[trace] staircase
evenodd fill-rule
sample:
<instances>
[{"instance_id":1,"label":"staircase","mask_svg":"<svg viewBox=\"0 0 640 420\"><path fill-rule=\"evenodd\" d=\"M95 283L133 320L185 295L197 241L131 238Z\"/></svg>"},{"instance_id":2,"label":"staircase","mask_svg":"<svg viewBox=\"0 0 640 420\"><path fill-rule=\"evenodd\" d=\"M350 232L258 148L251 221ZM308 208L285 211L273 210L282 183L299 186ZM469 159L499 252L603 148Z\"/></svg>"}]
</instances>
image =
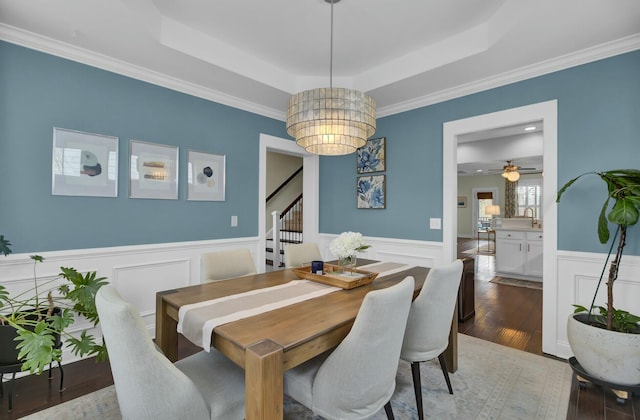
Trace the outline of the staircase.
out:
<instances>
[{"instance_id":1,"label":"staircase","mask_svg":"<svg viewBox=\"0 0 640 420\"><path fill-rule=\"evenodd\" d=\"M302 243L303 233L303 197L301 193L282 213L275 211L272 214L274 220L273 225L273 229L267 233L266 242L266 264L270 266L279 267L284 267L284 249L287 245L292 244ZM276 242L275 238L280 238Z\"/></svg>"}]
</instances>

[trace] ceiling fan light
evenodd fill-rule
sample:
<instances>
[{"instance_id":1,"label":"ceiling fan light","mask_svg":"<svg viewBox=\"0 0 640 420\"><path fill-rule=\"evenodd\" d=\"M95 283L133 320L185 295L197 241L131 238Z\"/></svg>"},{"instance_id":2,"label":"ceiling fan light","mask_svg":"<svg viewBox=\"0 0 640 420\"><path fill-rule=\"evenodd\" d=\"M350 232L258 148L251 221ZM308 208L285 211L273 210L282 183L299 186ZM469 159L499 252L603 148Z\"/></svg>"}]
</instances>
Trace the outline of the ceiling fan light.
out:
<instances>
[{"instance_id":1,"label":"ceiling fan light","mask_svg":"<svg viewBox=\"0 0 640 420\"><path fill-rule=\"evenodd\" d=\"M506 179L511 182L513 182L518 181L520 177L520 173L516 171L511 171L513 172L507 172Z\"/></svg>"},{"instance_id":2,"label":"ceiling fan light","mask_svg":"<svg viewBox=\"0 0 640 420\"><path fill-rule=\"evenodd\" d=\"M504 171L506 172L502 172L501 176L504 178L507 178L508 176L508 172Z\"/></svg>"}]
</instances>

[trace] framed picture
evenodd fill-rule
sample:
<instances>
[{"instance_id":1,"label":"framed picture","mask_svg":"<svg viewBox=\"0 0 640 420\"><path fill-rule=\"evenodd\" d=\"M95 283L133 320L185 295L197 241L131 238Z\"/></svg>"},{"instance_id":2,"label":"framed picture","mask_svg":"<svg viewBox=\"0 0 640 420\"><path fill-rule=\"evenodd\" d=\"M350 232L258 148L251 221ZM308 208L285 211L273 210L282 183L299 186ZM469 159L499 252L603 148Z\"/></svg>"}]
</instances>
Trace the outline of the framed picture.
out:
<instances>
[{"instance_id":1,"label":"framed picture","mask_svg":"<svg viewBox=\"0 0 640 420\"><path fill-rule=\"evenodd\" d=\"M54 127L53 132L52 177L52 195L78 196L117 197L118 155L118 137L108 136L77 131Z\"/></svg>"},{"instance_id":2,"label":"framed picture","mask_svg":"<svg viewBox=\"0 0 640 420\"><path fill-rule=\"evenodd\" d=\"M129 198L168 199L178 199L178 147L130 140L130 171Z\"/></svg>"},{"instance_id":3,"label":"framed picture","mask_svg":"<svg viewBox=\"0 0 640 420\"><path fill-rule=\"evenodd\" d=\"M458 196L457 199L457 207L460 208L466 208L467 206L467 197L465 196Z\"/></svg>"},{"instance_id":4,"label":"framed picture","mask_svg":"<svg viewBox=\"0 0 640 420\"><path fill-rule=\"evenodd\" d=\"M385 137L384 137L367 140L366 144L360 148L357 149L356 158L357 156L357 173L367 173L384 171L386 170L385 151Z\"/></svg>"},{"instance_id":5,"label":"framed picture","mask_svg":"<svg viewBox=\"0 0 640 420\"><path fill-rule=\"evenodd\" d=\"M385 175L375 175L373 176L363 176L357 177L357 209L384 209L386 206L386 182Z\"/></svg>"},{"instance_id":6,"label":"framed picture","mask_svg":"<svg viewBox=\"0 0 640 420\"><path fill-rule=\"evenodd\" d=\"M188 193L187 200L194 201L225 201L225 156L199 152L188 150Z\"/></svg>"}]
</instances>

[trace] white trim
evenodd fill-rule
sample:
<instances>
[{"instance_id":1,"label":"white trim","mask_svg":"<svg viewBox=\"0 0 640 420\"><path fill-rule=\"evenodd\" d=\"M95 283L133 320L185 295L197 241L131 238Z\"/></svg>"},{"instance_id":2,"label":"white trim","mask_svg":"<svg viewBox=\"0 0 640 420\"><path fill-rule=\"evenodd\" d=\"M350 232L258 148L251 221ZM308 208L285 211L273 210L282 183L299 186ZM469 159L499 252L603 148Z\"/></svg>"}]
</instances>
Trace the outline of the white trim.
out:
<instances>
[{"instance_id":1,"label":"white trim","mask_svg":"<svg viewBox=\"0 0 640 420\"><path fill-rule=\"evenodd\" d=\"M573 67L622 54L640 49L640 33L630 36L551 59L482 79L402 102L383 107L377 108L377 116L382 117L408 111L430 105L488 90Z\"/></svg>"},{"instance_id":2,"label":"white trim","mask_svg":"<svg viewBox=\"0 0 640 420\"><path fill-rule=\"evenodd\" d=\"M21 46L118 74L197 97L246 111L283 121L286 117L286 111L272 108L215 90L210 88L161 73L151 69L129 63L115 58L46 37L4 24L0 23L0 39Z\"/></svg>"},{"instance_id":3,"label":"white trim","mask_svg":"<svg viewBox=\"0 0 640 420\"><path fill-rule=\"evenodd\" d=\"M566 328L567 319L573 311L572 304L590 305L596 285L603 268L607 255L606 253L593 253L569 251L558 251L557 265L558 281L557 318L556 322L557 330L556 356L564 358L572 357L572 352L568 343ZM616 306L635 314L640 313L640 303L636 298L640 290L640 256L623 255L615 286ZM602 305L606 300L606 288L605 283L609 270L605 270L603 282L600 287L596 301L596 305Z\"/></svg>"},{"instance_id":4,"label":"white trim","mask_svg":"<svg viewBox=\"0 0 640 420\"><path fill-rule=\"evenodd\" d=\"M444 123L443 131L443 255L445 262L454 260L457 256L456 245L457 221L456 215L457 177L457 147L458 135L538 120L542 120L544 129L543 144L544 155L543 170L545 175L543 179L543 208L542 212L544 223L543 254L544 265L543 270L544 287L543 292L543 352L553 355L557 354L557 305L558 293L557 256L557 206L555 200L557 188L557 100L544 102Z\"/></svg>"},{"instance_id":5,"label":"white trim","mask_svg":"<svg viewBox=\"0 0 640 420\"><path fill-rule=\"evenodd\" d=\"M308 153L293 141L265 134L260 134L259 145L259 170L258 219L259 247L257 257L261 271L265 271L266 247L266 184L267 162L267 151L271 151L303 157L303 195L304 199L303 210L303 242L317 242L319 227L319 157Z\"/></svg>"},{"instance_id":6,"label":"white trim","mask_svg":"<svg viewBox=\"0 0 640 420\"><path fill-rule=\"evenodd\" d=\"M357 257L360 258L382 261L394 262L426 267L433 267L441 264L443 255L442 251L443 247L442 243L438 242L376 237L364 237L364 241L372 246L363 252L358 253ZM319 234L318 239L318 245L324 260L329 261L337 258L330 252L330 244L332 240L339 236L336 234Z\"/></svg>"},{"instance_id":7,"label":"white trim","mask_svg":"<svg viewBox=\"0 0 640 420\"><path fill-rule=\"evenodd\" d=\"M151 335L154 336L155 310L155 292L193 285L200 283L200 256L205 253L231 249L244 248L250 249L255 263L259 242L257 237L247 237L217 240L168 243L102 248L56 251L41 253L45 260L38 264L37 275L40 284L57 277L61 267L73 267L83 273L95 270L98 277L104 277L134 306L139 310ZM30 253L19 253L0 258L0 283L11 293L18 293L32 287L34 263L29 257ZM73 326L66 330L75 335L85 331L91 332L99 339L100 333L99 328L94 329L91 324L79 317ZM80 360L65 347L63 357L64 364Z\"/></svg>"},{"instance_id":8,"label":"white trim","mask_svg":"<svg viewBox=\"0 0 640 420\"><path fill-rule=\"evenodd\" d=\"M138 66L101 54L5 24L0 23L0 39L8 42L119 74L222 104L282 121L286 119L286 109L276 109L252 102L145 68ZM550 73L640 49L640 34L630 36L602 44L514 70L402 102L378 108L376 113L379 118L423 107Z\"/></svg>"}]
</instances>

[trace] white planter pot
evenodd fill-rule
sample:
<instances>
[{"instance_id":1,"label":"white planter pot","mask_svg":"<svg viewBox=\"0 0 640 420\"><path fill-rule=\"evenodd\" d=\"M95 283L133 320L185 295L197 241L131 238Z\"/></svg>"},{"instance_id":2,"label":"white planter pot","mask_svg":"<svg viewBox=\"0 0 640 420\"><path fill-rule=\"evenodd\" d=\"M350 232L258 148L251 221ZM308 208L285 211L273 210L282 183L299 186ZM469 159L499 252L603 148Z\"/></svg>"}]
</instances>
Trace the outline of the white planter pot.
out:
<instances>
[{"instance_id":1,"label":"white planter pot","mask_svg":"<svg viewBox=\"0 0 640 420\"><path fill-rule=\"evenodd\" d=\"M587 313L580 313L569 316L567 326L568 340L575 357L586 372L595 377L614 384L623 385L635 385L640 384L640 334L629 334L611 331L605 329L594 327L579 321L587 318Z\"/></svg>"}]
</instances>

